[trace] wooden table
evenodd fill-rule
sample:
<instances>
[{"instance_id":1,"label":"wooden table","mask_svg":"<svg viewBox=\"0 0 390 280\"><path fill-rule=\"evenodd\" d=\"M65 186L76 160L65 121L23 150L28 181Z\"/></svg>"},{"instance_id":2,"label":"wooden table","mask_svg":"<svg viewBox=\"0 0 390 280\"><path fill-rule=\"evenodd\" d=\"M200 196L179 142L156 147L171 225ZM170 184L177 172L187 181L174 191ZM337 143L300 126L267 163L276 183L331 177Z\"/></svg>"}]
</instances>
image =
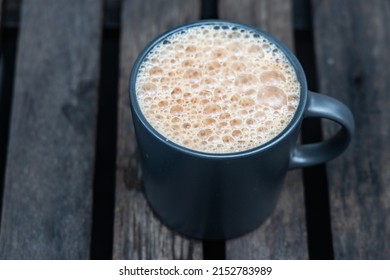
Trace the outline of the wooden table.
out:
<instances>
[{"instance_id":1,"label":"wooden table","mask_svg":"<svg viewBox=\"0 0 390 280\"><path fill-rule=\"evenodd\" d=\"M211 1L189 0L73 0L69 1L39 0L30 1L0 0L1 19L0 164L1 223L0 228L0 259L208 259L390 259L390 253L390 98L390 79L388 75L390 34L390 2L386 0L354 1L320 0L311 1L299 0L227 0ZM348 105L354 113L357 127L355 138L345 154L326 164L289 173L277 207L272 216L255 231L236 239L216 242L203 242L184 238L162 225L149 208L142 192L138 159L127 94L129 72L136 57L144 46L157 35L176 25L201 19L217 17L251 24L269 32L295 51L306 71L310 89L336 97ZM305 122L302 134L302 142L318 141L331 135L338 128L328 123L310 120Z\"/></svg>"}]
</instances>

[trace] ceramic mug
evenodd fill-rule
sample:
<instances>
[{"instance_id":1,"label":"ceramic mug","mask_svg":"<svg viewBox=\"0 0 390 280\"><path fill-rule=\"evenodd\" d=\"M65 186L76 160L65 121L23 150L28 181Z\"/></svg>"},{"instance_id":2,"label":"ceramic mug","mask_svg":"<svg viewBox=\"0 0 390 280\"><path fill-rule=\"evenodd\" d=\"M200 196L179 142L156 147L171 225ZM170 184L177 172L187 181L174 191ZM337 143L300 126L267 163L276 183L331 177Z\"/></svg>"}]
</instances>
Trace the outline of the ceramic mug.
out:
<instances>
[{"instance_id":1,"label":"ceramic mug","mask_svg":"<svg viewBox=\"0 0 390 280\"><path fill-rule=\"evenodd\" d=\"M242 235L258 227L269 217L276 205L286 173L292 169L310 166L326 162L341 154L347 147L354 133L354 121L352 113L344 104L333 98L312 92L308 90L304 72L299 62L289 49L267 33L248 25L228 21L211 20L192 23L177 27L158 37L143 50L136 61L131 72L129 85L130 103L140 157L144 190L151 207L162 221L171 228L187 236L199 239L212 240L228 239ZM300 95L299 104L291 121L277 136L264 144L241 152L213 154L192 150L168 140L154 129L142 113L136 94L136 81L139 70L147 55L156 45L161 44L171 35L193 27L202 25L233 25L262 36L267 39L283 52L295 70L300 86ZM322 142L310 144L296 144L303 119L312 117L329 119L339 124L341 128L334 136Z\"/></svg>"}]
</instances>

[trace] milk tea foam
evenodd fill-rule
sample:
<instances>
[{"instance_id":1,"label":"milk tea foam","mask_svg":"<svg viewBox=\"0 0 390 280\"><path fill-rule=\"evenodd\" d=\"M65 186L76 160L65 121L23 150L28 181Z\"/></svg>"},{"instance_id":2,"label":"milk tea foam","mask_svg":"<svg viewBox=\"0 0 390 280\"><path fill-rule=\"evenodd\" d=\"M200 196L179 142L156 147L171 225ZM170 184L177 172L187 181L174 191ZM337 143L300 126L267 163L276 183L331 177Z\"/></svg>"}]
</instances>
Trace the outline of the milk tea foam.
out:
<instances>
[{"instance_id":1,"label":"milk tea foam","mask_svg":"<svg viewBox=\"0 0 390 280\"><path fill-rule=\"evenodd\" d=\"M136 95L142 112L150 124L168 140L190 149L208 153L229 153L247 150L261 145L276 136L288 125L294 114L299 102L300 86L293 68L281 50L264 37L252 31L224 24L224 25L205 25L197 26L175 33L152 49L140 67L136 82Z\"/></svg>"}]
</instances>

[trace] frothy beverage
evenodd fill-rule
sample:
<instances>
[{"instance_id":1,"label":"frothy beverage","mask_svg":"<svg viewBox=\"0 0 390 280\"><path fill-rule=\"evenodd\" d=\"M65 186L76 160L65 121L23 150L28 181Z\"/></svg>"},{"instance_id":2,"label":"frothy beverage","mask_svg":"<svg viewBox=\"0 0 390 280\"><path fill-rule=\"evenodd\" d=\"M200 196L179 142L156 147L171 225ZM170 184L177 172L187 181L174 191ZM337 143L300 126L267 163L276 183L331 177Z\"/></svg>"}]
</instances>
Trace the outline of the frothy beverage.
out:
<instances>
[{"instance_id":1,"label":"frothy beverage","mask_svg":"<svg viewBox=\"0 0 390 280\"><path fill-rule=\"evenodd\" d=\"M136 85L136 94L142 113L155 130L172 142L193 150L209 153L229 153L243 151L262 145L276 136L286 127L291 120L299 103L300 85L293 67L283 52L267 39L251 30L233 25L210 25L205 24L176 32L154 47L142 63L137 76Z\"/></svg>"}]
</instances>

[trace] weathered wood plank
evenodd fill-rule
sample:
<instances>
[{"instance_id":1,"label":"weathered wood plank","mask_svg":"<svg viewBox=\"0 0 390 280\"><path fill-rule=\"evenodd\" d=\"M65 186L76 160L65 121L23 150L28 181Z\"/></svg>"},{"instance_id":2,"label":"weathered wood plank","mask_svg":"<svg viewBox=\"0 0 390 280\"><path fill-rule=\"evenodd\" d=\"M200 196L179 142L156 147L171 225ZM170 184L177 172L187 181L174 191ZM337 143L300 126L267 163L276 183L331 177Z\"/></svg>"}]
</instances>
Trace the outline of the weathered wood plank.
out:
<instances>
[{"instance_id":1,"label":"weathered wood plank","mask_svg":"<svg viewBox=\"0 0 390 280\"><path fill-rule=\"evenodd\" d=\"M304 259L308 258L308 251L306 237L306 232L304 206L303 187L302 176L300 171L294 171L289 173L286 179L284 188L277 206L272 216L262 225L256 230L242 237L226 242L226 257L229 259ZM286 44L289 48L293 48L292 4L291 1L277 1L271 0L267 1L247 0L238 1L232 0L219 0L219 13L221 18L239 21L256 26L266 31Z\"/></svg>"},{"instance_id":2,"label":"weathered wood plank","mask_svg":"<svg viewBox=\"0 0 390 280\"><path fill-rule=\"evenodd\" d=\"M376 0L368 2L363 0L351 1L313 1L314 13L313 17L320 88L321 92L334 96L349 105L355 116L357 129L355 137L349 150L340 158L327 165L331 196L331 214L335 259L390 259L390 190L388 185L390 181L390 151L388 147L390 140L390 82L387 69L390 62L388 47L390 43L390 2L386 0ZM335 127L325 126L325 137L335 132Z\"/></svg>"},{"instance_id":3,"label":"weathered wood plank","mask_svg":"<svg viewBox=\"0 0 390 280\"><path fill-rule=\"evenodd\" d=\"M200 1L195 0L187 1L176 0L172 1L162 0L158 1L146 0L129 0L123 2L122 11L122 24L120 52L120 64L118 118L119 125L118 130L116 192L115 226L114 239L114 259L194 259L202 258L201 242L186 239L176 234L160 223L148 206L140 187L139 170L136 145L129 106L128 89L129 74L133 63L143 47L158 35L172 27L182 23L199 19Z\"/></svg>"},{"instance_id":4,"label":"weathered wood plank","mask_svg":"<svg viewBox=\"0 0 390 280\"><path fill-rule=\"evenodd\" d=\"M91 218L93 169L94 165L96 113L102 14L102 2L94 0L51 1L45 0L23 1L21 19L11 122L0 236L0 259L89 259Z\"/></svg>"},{"instance_id":5,"label":"weathered wood plank","mask_svg":"<svg viewBox=\"0 0 390 280\"><path fill-rule=\"evenodd\" d=\"M20 8L22 0L1 0L3 3L3 11L5 15L3 19L3 27L12 28L19 28L19 14L18 12ZM105 28L112 28L114 29L119 28L119 19L118 14L119 8L121 4L121 0L104 0L104 21L103 23Z\"/></svg>"}]
</instances>

